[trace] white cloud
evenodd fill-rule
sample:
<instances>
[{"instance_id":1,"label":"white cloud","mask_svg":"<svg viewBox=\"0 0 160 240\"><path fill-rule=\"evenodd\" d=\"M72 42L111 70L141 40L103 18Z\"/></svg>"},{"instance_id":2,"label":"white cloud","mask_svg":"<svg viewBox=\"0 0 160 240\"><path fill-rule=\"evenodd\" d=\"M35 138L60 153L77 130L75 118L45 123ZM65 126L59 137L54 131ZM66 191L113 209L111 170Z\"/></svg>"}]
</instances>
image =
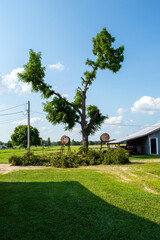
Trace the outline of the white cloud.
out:
<instances>
[{"instance_id":1,"label":"white cloud","mask_svg":"<svg viewBox=\"0 0 160 240\"><path fill-rule=\"evenodd\" d=\"M25 125L27 124L27 120L25 119L23 120L17 121L13 121L12 124Z\"/></svg>"},{"instance_id":2,"label":"white cloud","mask_svg":"<svg viewBox=\"0 0 160 240\"><path fill-rule=\"evenodd\" d=\"M42 122L44 122L44 119L42 118L36 117L34 117L30 119L30 123L31 125L34 124ZM27 120L28 119L22 119L24 120L17 121L13 121L12 124L26 125L28 123Z\"/></svg>"},{"instance_id":3,"label":"white cloud","mask_svg":"<svg viewBox=\"0 0 160 240\"><path fill-rule=\"evenodd\" d=\"M10 73L3 76L2 75L2 79L1 83L3 87L8 89L9 91L13 91L18 94L22 94L26 93L31 92L31 85L26 83L20 82L18 79L17 75L18 73L22 73L24 69L22 68L16 68L18 69L13 69Z\"/></svg>"},{"instance_id":4,"label":"white cloud","mask_svg":"<svg viewBox=\"0 0 160 240\"><path fill-rule=\"evenodd\" d=\"M44 122L44 119L42 118L36 117L34 117L30 119L30 123L33 124L41 122Z\"/></svg>"},{"instance_id":5,"label":"white cloud","mask_svg":"<svg viewBox=\"0 0 160 240\"><path fill-rule=\"evenodd\" d=\"M121 115L127 111L125 108L119 108L117 111L118 114Z\"/></svg>"},{"instance_id":6,"label":"white cloud","mask_svg":"<svg viewBox=\"0 0 160 240\"><path fill-rule=\"evenodd\" d=\"M123 116L114 116L116 117L112 117L110 118L105 120L105 124L110 124L110 125L114 124L118 124L122 122Z\"/></svg>"},{"instance_id":7,"label":"white cloud","mask_svg":"<svg viewBox=\"0 0 160 240\"><path fill-rule=\"evenodd\" d=\"M75 133L80 132L81 128L79 127L74 127L72 131Z\"/></svg>"},{"instance_id":8,"label":"white cloud","mask_svg":"<svg viewBox=\"0 0 160 240\"><path fill-rule=\"evenodd\" d=\"M65 70L64 69L64 65L59 62L55 63L57 64L53 64L49 65L49 68L51 68L61 71Z\"/></svg>"},{"instance_id":9,"label":"white cloud","mask_svg":"<svg viewBox=\"0 0 160 240\"><path fill-rule=\"evenodd\" d=\"M151 115L155 113L156 111L160 111L160 98L155 98L148 96L144 96L142 97L137 101L136 101L131 109L132 112L145 112Z\"/></svg>"}]
</instances>

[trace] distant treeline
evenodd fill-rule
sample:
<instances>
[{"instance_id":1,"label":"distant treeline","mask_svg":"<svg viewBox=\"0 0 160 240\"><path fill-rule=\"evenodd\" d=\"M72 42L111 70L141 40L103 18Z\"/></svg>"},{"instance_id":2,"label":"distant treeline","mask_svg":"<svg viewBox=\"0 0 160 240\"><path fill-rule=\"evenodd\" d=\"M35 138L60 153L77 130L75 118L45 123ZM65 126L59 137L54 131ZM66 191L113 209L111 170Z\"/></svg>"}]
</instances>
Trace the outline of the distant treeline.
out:
<instances>
[{"instance_id":1,"label":"distant treeline","mask_svg":"<svg viewBox=\"0 0 160 240\"><path fill-rule=\"evenodd\" d=\"M61 141L55 141L51 142L50 138L49 138L46 140L41 139L40 144L40 146L49 146L47 147L52 146L61 146ZM0 145L3 145L8 148L14 147L12 145L12 143L13 142L9 141L6 143L5 143L1 141L0 140ZM73 138L70 144L72 146L76 146L80 145L78 146L82 145L82 141L75 141ZM89 141L89 145L100 145L101 143L101 141Z\"/></svg>"},{"instance_id":2,"label":"distant treeline","mask_svg":"<svg viewBox=\"0 0 160 240\"><path fill-rule=\"evenodd\" d=\"M42 145L45 146L61 146L61 141L56 141L50 142L47 140L42 140ZM75 141L73 138L70 144L70 145L75 146L82 145L82 141ZM102 143L99 141L89 141L89 145L99 145Z\"/></svg>"}]
</instances>

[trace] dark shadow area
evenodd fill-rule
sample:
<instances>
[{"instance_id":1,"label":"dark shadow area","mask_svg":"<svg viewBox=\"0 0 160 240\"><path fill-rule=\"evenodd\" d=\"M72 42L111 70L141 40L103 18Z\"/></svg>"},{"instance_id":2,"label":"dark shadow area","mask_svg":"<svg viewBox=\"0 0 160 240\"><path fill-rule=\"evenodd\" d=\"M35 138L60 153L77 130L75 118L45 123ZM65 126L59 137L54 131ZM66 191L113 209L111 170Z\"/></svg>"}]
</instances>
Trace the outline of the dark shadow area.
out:
<instances>
[{"instance_id":1,"label":"dark shadow area","mask_svg":"<svg viewBox=\"0 0 160 240\"><path fill-rule=\"evenodd\" d=\"M42 183L38 182L22 183L12 183L0 182L0 239L5 240L52 240L58 239L67 240L86 240L90 239L95 240L123 240L127 239L136 240L160 240L160 226L152 222L120 209L106 202L92 193L78 182L50 182Z\"/></svg>"},{"instance_id":2,"label":"dark shadow area","mask_svg":"<svg viewBox=\"0 0 160 240\"><path fill-rule=\"evenodd\" d=\"M150 159L160 159L160 155L133 155L132 154L131 159L137 160L135 159L139 160Z\"/></svg>"}]
</instances>

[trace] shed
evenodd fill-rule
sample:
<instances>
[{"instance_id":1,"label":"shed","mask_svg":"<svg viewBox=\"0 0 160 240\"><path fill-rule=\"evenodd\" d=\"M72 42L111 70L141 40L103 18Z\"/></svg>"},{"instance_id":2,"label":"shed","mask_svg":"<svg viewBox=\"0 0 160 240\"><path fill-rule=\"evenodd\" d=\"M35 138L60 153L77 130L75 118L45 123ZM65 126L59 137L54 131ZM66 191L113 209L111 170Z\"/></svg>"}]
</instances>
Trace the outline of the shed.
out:
<instances>
[{"instance_id":1,"label":"shed","mask_svg":"<svg viewBox=\"0 0 160 240\"><path fill-rule=\"evenodd\" d=\"M144 129L128 136L124 138L111 142L111 144L127 144L127 146L135 148L138 154L144 154L153 155L151 154L159 155L160 153L160 125L156 125L158 124L151 126Z\"/></svg>"}]
</instances>

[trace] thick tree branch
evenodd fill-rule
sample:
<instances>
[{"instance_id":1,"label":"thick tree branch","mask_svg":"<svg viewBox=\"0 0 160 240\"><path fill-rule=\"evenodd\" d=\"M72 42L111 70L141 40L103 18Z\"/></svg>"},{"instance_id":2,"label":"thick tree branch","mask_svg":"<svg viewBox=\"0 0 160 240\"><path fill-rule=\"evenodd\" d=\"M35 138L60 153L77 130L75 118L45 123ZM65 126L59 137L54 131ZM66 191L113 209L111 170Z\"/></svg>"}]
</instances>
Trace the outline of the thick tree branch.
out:
<instances>
[{"instance_id":1,"label":"thick tree branch","mask_svg":"<svg viewBox=\"0 0 160 240\"><path fill-rule=\"evenodd\" d=\"M82 90L79 86L78 88L81 92L82 93L84 92Z\"/></svg>"},{"instance_id":2,"label":"thick tree branch","mask_svg":"<svg viewBox=\"0 0 160 240\"><path fill-rule=\"evenodd\" d=\"M80 124L81 126L82 124L80 121L76 120L75 121L75 122Z\"/></svg>"},{"instance_id":3,"label":"thick tree branch","mask_svg":"<svg viewBox=\"0 0 160 240\"><path fill-rule=\"evenodd\" d=\"M80 78L83 80L81 81L86 82L86 80L82 77Z\"/></svg>"},{"instance_id":4,"label":"thick tree branch","mask_svg":"<svg viewBox=\"0 0 160 240\"><path fill-rule=\"evenodd\" d=\"M58 93L54 92L55 95L61 99L64 100L67 105L69 105L74 108L75 111L78 112L81 117L82 117L82 114L80 110L75 106L71 103L69 102Z\"/></svg>"},{"instance_id":5,"label":"thick tree branch","mask_svg":"<svg viewBox=\"0 0 160 240\"><path fill-rule=\"evenodd\" d=\"M86 81L85 82L84 92L85 92L89 89L87 88L92 76L93 76L95 72L97 69L97 65L94 65L96 66L92 69L94 70L92 71L90 76L88 80Z\"/></svg>"}]
</instances>

